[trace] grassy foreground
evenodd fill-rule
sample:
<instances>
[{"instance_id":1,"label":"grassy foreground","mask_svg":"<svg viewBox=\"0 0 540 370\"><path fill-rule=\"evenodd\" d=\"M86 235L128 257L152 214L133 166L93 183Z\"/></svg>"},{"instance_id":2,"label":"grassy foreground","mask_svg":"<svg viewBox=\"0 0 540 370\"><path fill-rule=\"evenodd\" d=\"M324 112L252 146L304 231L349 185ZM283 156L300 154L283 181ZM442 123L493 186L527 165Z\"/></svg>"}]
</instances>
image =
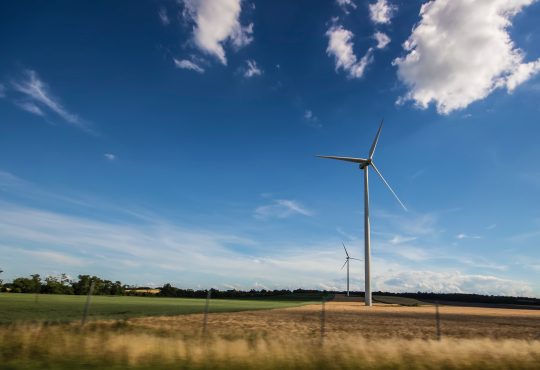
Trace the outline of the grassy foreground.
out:
<instances>
[{"instance_id":1,"label":"grassy foreground","mask_svg":"<svg viewBox=\"0 0 540 370\"><path fill-rule=\"evenodd\" d=\"M67 322L81 319L87 296L18 294L12 293L0 293L0 323L7 323L31 321ZM112 296L93 296L88 319L122 319L141 316L174 315L200 313L204 310L205 299L149 297ZM210 301L209 312L235 312L240 311L291 307L307 303L305 302L290 300L286 301L266 300L238 300L216 299Z\"/></svg>"},{"instance_id":2,"label":"grassy foreground","mask_svg":"<svg viewBox=\"0 0 540 370\"><path fill-rule=\"evenodd\" d=\"M74 325L13 325L0 327L0 368L7 370L38 369L74 370L80 369L246 369L264 370L269 369L389 369L492 369L537 369L540 362L540 341L473 339L450 339L439 341L427 340L383 339L368 340L359 336L343 335L326 337L323 343L318 336L299 338L284 333L280 336L252 336L241 338L231 338L215 336L204 339L199 336L171 335L134 328L118 323L114 325L95 322L82 330Z\"/></svg>"}]
</instances>

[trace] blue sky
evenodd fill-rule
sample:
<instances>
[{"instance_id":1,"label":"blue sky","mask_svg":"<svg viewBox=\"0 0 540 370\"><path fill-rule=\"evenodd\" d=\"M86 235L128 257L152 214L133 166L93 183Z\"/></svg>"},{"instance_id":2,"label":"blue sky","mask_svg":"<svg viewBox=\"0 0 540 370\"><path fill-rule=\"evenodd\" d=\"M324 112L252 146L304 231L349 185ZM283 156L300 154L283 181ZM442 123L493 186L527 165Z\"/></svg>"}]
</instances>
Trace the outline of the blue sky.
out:
<instances>
[{"instance_id":1,"label":"blue sky","mask_svg":"<svg viewBox=\"0 0 540 370\"><path fill-rule=\"evenodd\" d=\"M314 154L365 156L382 117L385 122L375 159L379 168L410 211L404 212L379 179L371 177L373 283L375 290L467 292L540 296L540 127L538 123L540 88L540 2L531 0L465 1L330 0L326 1L187 0L181 1L1 2L0 7L0 262L4 279L30 274L95 274L132 284L149 285L170 282L185 288L311 288L344 289L342 240L355 257L363 258L362 174L354 165L314 158ZM352 288L363 289L363 265L351 264Z\"/></svg>"}]
</instances>

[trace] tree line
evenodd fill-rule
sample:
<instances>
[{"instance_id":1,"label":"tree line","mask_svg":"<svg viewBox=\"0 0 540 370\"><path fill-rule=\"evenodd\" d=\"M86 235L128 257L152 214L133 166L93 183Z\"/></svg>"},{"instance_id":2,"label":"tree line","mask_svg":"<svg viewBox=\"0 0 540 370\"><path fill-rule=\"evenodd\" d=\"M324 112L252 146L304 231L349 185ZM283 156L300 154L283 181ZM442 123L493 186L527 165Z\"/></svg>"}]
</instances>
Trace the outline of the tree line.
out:
<instances>
[{"instance_id":1,"label":"tree line","mask_svg":"<svg viewBox=\"0 0 540 370\"><path fill-rule=\"evenodd\" d=\"M34 274L29 277L19 277L15 279L10 283L2 284L2 280L0 280L0 289L2 292L48 294L86 295L89 291L92 282L94 282L94 289L93 294L98 295L123 295L126 291L126 287L119 281L113 282L109 280L102 279L96 276L84 275L78 275L78 280L72 280L65 273L58 276L47 276L43 280L39 274Z\"/></svg>"},{"instance_id":2,"label":"tree line","mask_svg":"<svg viewBox=\"0 0 540 370\"><path fill-rule=\"evenodd\" d=\"M89 275L78 275L78 280L73 280L65 274L57 276L47 276L43 280L39 274L34 274L27 277L18 277L10 283L3 284L1 277L0 280L0 291L18 293L84 295L88 294L92 282L94 282L93 295L119 295L173 297L192 298L206 298L209 291L212 298L231 298L241 299L260 298L282 300L310 301L319 300L323 298L327 299L335 294L345 292L336 292L300 289L292 290L283 289L267 290L219 290L215 289L203 290L184 289L175 287L168 282L161 287L154 289L147 287L135 287L123 284L119 281L112 281ZM396 296L412 298L422 301L429 302L439 301L480 303L487 304L503 304L540 306L540 299L536 298L456 293L439 293L427 292L405 293L374 292L373 296ZM363 296L363 292L351 292L356 296ZM159 292L149 292L155 289ZM0 268L0 277L2 272Z\"/></svg>"}]
</instances>

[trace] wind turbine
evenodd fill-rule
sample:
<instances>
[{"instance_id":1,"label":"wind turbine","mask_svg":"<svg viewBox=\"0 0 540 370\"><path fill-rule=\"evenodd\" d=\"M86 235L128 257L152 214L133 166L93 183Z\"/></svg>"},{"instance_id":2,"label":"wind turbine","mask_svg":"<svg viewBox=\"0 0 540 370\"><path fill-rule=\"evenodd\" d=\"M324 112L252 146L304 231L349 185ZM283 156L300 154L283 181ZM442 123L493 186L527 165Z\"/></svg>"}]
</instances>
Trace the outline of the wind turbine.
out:
<instances>
[{"instance_id":1,"label":"wind turbine","mask_svg":"<svg viewBox=\"0 0 540 370\"><path fill-rule=\"evenodd\" d=\"M327 156L318 155L318 157L350 162L359 164L359 168L364 171L364 220L365 256L364 260L365 264L365 306L372 306L371 277L371 261L370 238L369 200L369 194L368 171L370 166L371 166L391 192L403 208L403 209L407 211L407 209L382 175L373 162L373 158L383 124L383 120L381 123L371 147L367 159L351 157Z\"/></svg>"},{"instance_id":2,"label":"wind turbine","mask_svg":"<svg viewBox=\"0 0 540 370\"><path fill-rule=\"evenodd\" d=\"M351 259L361 261L361 260L356 258L350 257L346 248L343 242L342 243L342 244L346 254L346 259L344 264L341 268L341 271L345 266L346 264L347 268L347 296L349 296L349 263Z\"/></svg>"}]
</instances>

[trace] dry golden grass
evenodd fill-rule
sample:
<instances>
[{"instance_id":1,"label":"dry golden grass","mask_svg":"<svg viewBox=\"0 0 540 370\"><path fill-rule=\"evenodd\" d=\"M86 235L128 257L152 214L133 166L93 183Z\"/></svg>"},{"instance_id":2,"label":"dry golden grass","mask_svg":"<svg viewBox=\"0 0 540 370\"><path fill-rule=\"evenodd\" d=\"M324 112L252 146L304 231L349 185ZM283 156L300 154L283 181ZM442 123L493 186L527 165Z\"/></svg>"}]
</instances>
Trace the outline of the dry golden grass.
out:
<instances>
[{"instance_id":1,"label":"dry golden grass","mask_svg":"<svg viewBox=\"0 0 540 370\"><path fill-rule=\"evenodd\" d=\"M326 336L322 342L320 335L320 305L263 311L211 314L208 320L209 337L201 338L202 315L194 315L130 319L124 322L95 322L82 329L74 325L21 325L0 327L0 369L148 369L180 368L185 369L384 369L540 369L540 340L532 339L540 333L540 311L450 307L441 307L443 341L433 340L435 331L434 307L404 307L383 305L367 308L358 303L326 303Z\"/></svg>"},{"instance_id":2,"label":"dry golden grass","mask_svg":"<svg viewBox=\"0 0 540 370\"><path fill-rule=\"evenodd\" d=\"M440 341L427 340L384 339L370 340L350 335L337 336L332 334L322 344L314 338L308 339L285 333L278 337L231 339L211 337L205 341L195 338L190 339L137 332L117 330L97 325L83 332L66 326L13 327L0 329L0 339L2 343L0 354L0 368L21 369L133 368L138 369L174 368L195 369L203 368L216 369L378 369L390 368L403 369L537 369L540 364L540 341L473 339L447 339Z\"/></svg>"}]
</instances>

